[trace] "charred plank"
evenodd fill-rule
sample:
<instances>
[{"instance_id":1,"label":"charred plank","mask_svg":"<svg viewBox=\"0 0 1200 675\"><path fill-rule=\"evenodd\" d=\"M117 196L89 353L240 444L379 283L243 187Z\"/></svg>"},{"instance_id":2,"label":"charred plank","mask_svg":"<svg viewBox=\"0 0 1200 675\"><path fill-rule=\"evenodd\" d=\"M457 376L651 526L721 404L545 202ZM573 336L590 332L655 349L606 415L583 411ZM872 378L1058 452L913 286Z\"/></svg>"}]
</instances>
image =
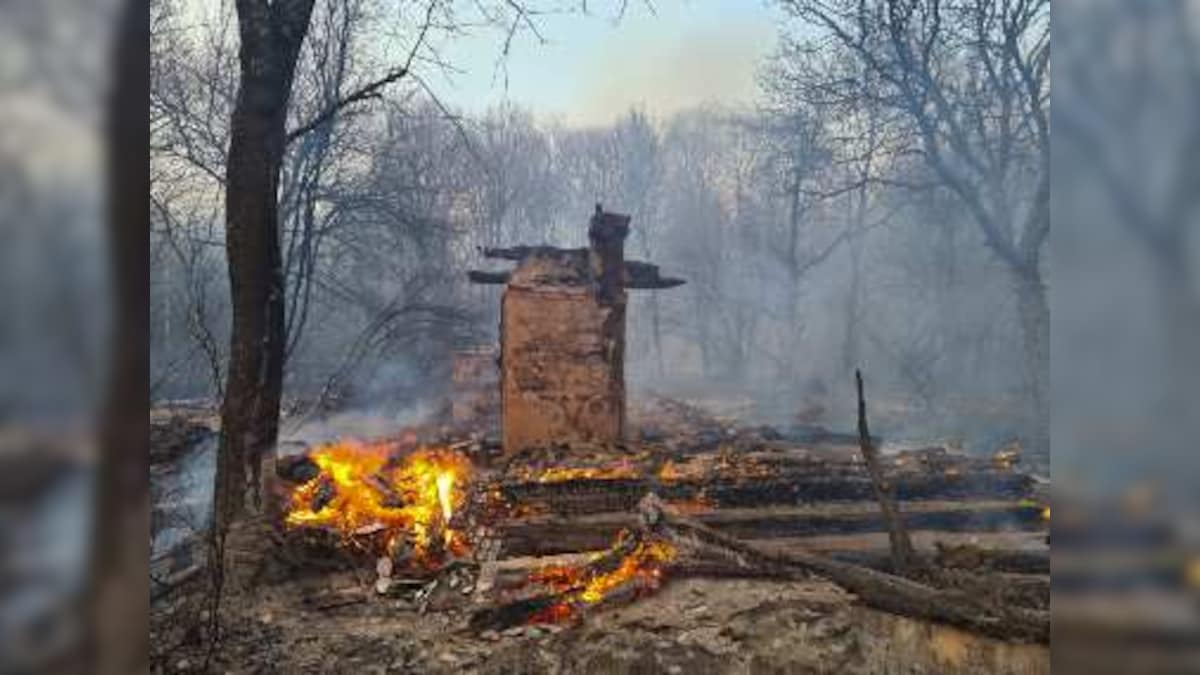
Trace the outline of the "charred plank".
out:
<instances>
[{"instance_id":1,"label":"charred plank","mask_svg":"<svg viewBox=\"0 0 1200 675\"><path fill-rule=\"evenodd\" d=\"M677 287L686 283L683 279L662 276L658 266L645 262L629 260L624 262L623 284L626 289L659 290ZM467 274L470 283L485 285L503 285L508 283L512 276L510 271L469 270Z\"/></svg>"},{"instance_id":2,"label":"charred plank","mask_svg":"<svg viewBox=\"0 0 1200 675\"><path fill-rule=\"evenodd\" d=\"M604 516L516 520L499 525L497 531L503 541L504 557L552 555L600 549L607 546L619 532L636 524L636 518L626 512ZM791 511L729 514L718 511L693 516L695 520L728 535L751 540L787 539L836 535L852 535L887 531L886 523L877 511L840 514L798 513ZM1036 508L1013 506L964 507L905 513L903 517L909 530L953 532L1035 531L1045 526ZM1032 567L1039 563L1031 559L1026 564Z\"/></svg>"},{"instance_id":3,"label":"charred plank","mask_svg":"<svg viewBox=\"0 0 1200 675\"><path fill-rule=\"evenodd\" d=\"M497 487L502 495L512 503L541 505L551 512L569 515L631 510L647 491L653 490L669 501L704 498L722 508L815 503L864 501L875 498L873 484L865 475L831 470L825 475L810 471L751 479L723 478L706 481L683 481L665 482L650 478L577 479L548 483L529 481L501 483ZM975 472L964 474L918 474L897 475L891 478L897 499L907 501L930 500L1017 500L1028 497L1035 481L1027 475L1005 472Z\"/></svg>"},{"instance_id":4,"label":"charred plank","mask_svg":"<svg viewBox=\"0 0 1200 675\"><path fill-rule=\"evenodd\" d=\"M749 570L769 569L780 567L807 571L828 579L854 594L867 605L891 613L944 623L1001 639L1048 643L1050 636L1050 612L987 602L986 598L954 588L936 588L914 580L834 560L826 556L797 551L779 552L769 551L727 535L683 515L672 512L655 495L650 494L638 505L641 524L645 531L668 539L699 557L730 561Z\"/></svg>"}]
</instances>

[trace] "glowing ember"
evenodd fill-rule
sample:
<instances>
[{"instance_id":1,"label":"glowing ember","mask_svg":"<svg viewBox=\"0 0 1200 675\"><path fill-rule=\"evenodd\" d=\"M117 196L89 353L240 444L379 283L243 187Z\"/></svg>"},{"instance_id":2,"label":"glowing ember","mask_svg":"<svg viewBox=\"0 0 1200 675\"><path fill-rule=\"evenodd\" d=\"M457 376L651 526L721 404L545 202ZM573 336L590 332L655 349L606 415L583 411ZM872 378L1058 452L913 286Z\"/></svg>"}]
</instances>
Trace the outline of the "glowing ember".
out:
<instances>
[{"instance_id":1,"label":"glowing ember","mask_svg":"<svg viewBox=\"0 0 1200 675\"><path fill-rule=\"evenodd\" d=\"M594 576L588 579L586 584L579 596L585 603L594 604L599 602L611 591L625 582L636 577L648 582L648 588L656 588L661 584L662 574L662 566L674 559L676 552L674 547L666 542L657 541L653 542L640 542L631 554L625 557L617 569L611 572Z\"/></svg>"},{"instance_id":2,"label":"glowing ember","mask_svg":"<svg viewBox=\"0 0 1200 675\"><path fill-rule=\"evenodd\" d=\"M689 474L682 470L675 462L668 460L661 467L658 474L659 479L665 482L674 482L689 477Z\"/></svg>"},{"instance_id":3,"label":"glowing ember","mask_svg":"<svg viewBox=\"0 0 1200 675\"><path fill-rule=\"evenodd\" d=\"M387 552L394 553L405 541L411 544L417 563L429 564L441 556L433 545L434 541L457 554L465 553L466 541L451 526L454 513L466 500L463 487L472 470L469 460L461 454L441 449L423 449L398 457L389 443L365 444L352 441L344 441L316 448L308 455L321 471L318 476L294 489L285 521L288 527L317 527L331 529L348 538L359 532L383 531Z\"/></svg>"},{"instance_id":4,"label":"glowing ember","mask_svg":"<svg viewBox=\"0 0 1200 675\"><path fill-rule=\"evenodd\" d=\"M639 540L615 564L593 567L596 563L628 546L630 534L622 532L612 550L592 556L587 564L579 566L550 566L534 572L530 579L566 595L561 601L541 612L531 619L530 623L556 623L571 617L577 609L602 602L616 590L631 582L636 583L639 593L657 589L663 581L663 567L675 559L677 552L673 544L660 540Z\"/></svg>"},{"instance_id":5,"label":"glowing ember","mask_svg":"<svg viewBox=\"0 0 1200 675\"><path fill-rule=\"evenodd\" d=\"M670 483L690 481L702 481L716 478L740 480L755 478L766 478L776 475L776 470L771 466L752 457L741 456L728 449L723 449L721 453L715 457L696 457L680 462L668 460L662 464L657 473L657 478L664 483Z\"/></svg>"},{"instance_id":6,"label":"glowing ember","mask_svg":"<svg viewBox=\"0 0 1200 675\"><path fill-rule=\"evenodd\" d=\"M717 505L712 499L702 492L702 493L691 499L679 500L670 500L669 503L676 511L686 514L696 514L707 513L715 509Z\"/></svg>"},{"instance_id":7,"label":"glowing ember","mask_svg":"<svg viewBox=\"0 0 1200 675\"><path fill-rule=\"evenodd\" d=\"M1200 590L1200 556L1186 563L1184 571L1184 581L1188 588Z\"/></svg>"},{"instance_id":8,"label":"glowing ember","mask_svg":"<svg viewBox=\"0 0 1200 675\"><path fill-rule=\"evenodd\" d=\"M634 463L623 460L606 466L592 467L555 467L546 470L537 475L536 480L542 483L549 483L583 479L594 479L607 480L638 477L640 473Z\"/></svg>"}]
</instances>

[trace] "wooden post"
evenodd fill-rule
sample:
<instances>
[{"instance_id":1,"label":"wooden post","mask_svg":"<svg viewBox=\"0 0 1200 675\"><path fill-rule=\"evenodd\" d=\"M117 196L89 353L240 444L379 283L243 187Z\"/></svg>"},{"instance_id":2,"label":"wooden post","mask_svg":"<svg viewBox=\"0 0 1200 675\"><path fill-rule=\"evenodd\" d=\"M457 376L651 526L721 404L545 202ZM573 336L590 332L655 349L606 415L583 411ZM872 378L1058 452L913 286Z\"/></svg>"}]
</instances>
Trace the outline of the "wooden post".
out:
<instances>
[{"instance_id":1,"label":"wooden post","mask_svg":"<svg viewBox=\"0 0 1200 675\"><path fill-rule=\"evenodd\" d=\"M894 573L903 576L909 572L914 560L913 547L898 513L889 484L884 479L876 450L871 439L867 422L865 401L861 371L856 369L855 373L858 407L858 428L861 451L888 531Z\"/></svg>"}]
</instances>

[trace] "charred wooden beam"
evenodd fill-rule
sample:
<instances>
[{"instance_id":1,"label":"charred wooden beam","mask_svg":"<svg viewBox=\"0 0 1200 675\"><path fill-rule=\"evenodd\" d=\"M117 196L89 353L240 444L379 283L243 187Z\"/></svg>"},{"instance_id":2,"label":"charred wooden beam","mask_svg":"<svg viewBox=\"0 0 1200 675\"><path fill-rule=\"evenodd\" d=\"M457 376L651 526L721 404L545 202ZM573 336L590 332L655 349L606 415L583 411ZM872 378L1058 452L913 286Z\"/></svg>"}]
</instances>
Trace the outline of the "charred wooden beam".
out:
<instances>
[{"instance_id":1,"label":"charred wooden beam","mask_svg":"<svg viewBox=\"0 0 1200 675\"><path fill-rule=\"evenodd\" d=\"M649 478L579 479L548 483L533 481L500 483L496 487L509 502L542 506L552 512L571 515L631 510L645 492L653 490L669 501L683 501L703 498L718 507L754 507L772 505L793 505L802 503L853 502L873 500L875 496L872 482L860 473L841 472L830 469L829 474L803 469L764 478L720 478L703 481L682 481L666 482ZM897 498L906 501L931 500L1018 500L1029 496L1034 484L1033 479L1023 474L986 471L946 475L923 473L897 474L891 478Z\"/></svg>"},{"instance_id":2,"label":"charred wooden beam","mask_svg":"<svg viewBox=\"0 0 1200 675\"><path fill-rule=\"evenodd\" d=\"M609 574L621 568L644 542L641 533L627 531L617 538L615 545L601 554L578 564L561 569L570 576L550 575L556 580L546 582L555 588L554 592L541 594L482 609L473 614L468 624L469 629L479 632L486 630L503 630L510 627L530 623L549 623L562 621L575 616L582 611L627 602L648 589L647 582L636 576L621 581L616 587L606 590L601 599L585 599L581 594L592 579ZM528 571L523 569L523 576L528 580Z\"/></svg>"},{"instance_id":3,"label":"charred wooden beam","mask_svg":"<svg viewBox=\"0 0 1200 675\"><path fill-rule=\"evenodd\" d=\"M1050 574L1050 551L985 550L980 559L979 568L1010 574L1046 576ZM890 552L870 550L847 550L843 551L823 551L833 558L844 562L857 564L888 572L894 572L890 560Z\"/></svg>"},{"instance_id":4,"label":"charred wooden beam","mask_svg":"<svg viewBox=\"0 0 1200 675\"><path fill-rule=\"evenodd\" d=\"M481 249L482 255L486 258L507 260L519 262L534 256L581 256L586 255L586 249L580 248L563 248L545 245L522 245L510 247L486 247Z\"/></svg>"},{"instance_id":5,"label":"charred wooden beam","mask_svg":"<svg viewBox=\"0 0 1200 675\"><path fill-rule=\"evenodd\" d=\"M470 270L468 273L468 279L471 283L487 285L502 285L507 284L511 277L511 271L496 271Z\"/></svg>"},{"instance_id":6,"label":"charred wooden beam","mask_svg":"<svg viewBox=\"0 0 1200 675\"><path fill-rule=\"evenodd\" d=\"M477 610L470 617L467 629L478 634L487 631L501 631L514 627L528 624L538 616L548 612L564 601L564 593L546 593L540 595L516 600Z\"/></svg>"},{"instance_id":7,"label":"charred wooden beam","mask_svg":"<svg viewBox=\"0 0 1200 675\"><path fill-rule=\"evenodd\" d=\"M1049 589L1050 551L988 550L986 552L986 569L1012 575L1024 575L1030 585L1036 585L1040 591ZM494 588L505 590L516 589L528 585L531 572L549 565L584 565L594 553L589 552L547 556L529 556L506 559L497 566L493 580ZM863 566L885 572L892 572L889 550L884 549L862 550L840 550L797 544L799 548L824 555L845 563ZM684 560L671 564L671 576L723 577L730 576L741 578L754 577L744 571L738 572L731 571L728 566L719 562ZM761 569L756 571L758 576L767 579L791 579L795 573L781 573L776 569ZM767 547L775 542L751 541L754 545Z\"/></svg>"},{"instance_id":8,"label":"charred wooden beam","mask_svg":"<svg viewBox=\"0 0 1200 675\"><path fill-rule=\"evenodd\" d=\"M635 289L667 289L682 285L686 283L683 279L661 276L660 270L658 266L650 263L627 259L624 263L624 274L623 283L626 288Z\"/></svg>"},{"instance_id":9,"label":"charred wooden beam","mask_svg":"<svg viewBox=\"0 0 1200 675\"><path fill-rule=\"evenodd\" d=\"M887 531L886 524L876 509L844 513L827 513L806 509L716 511L692 516L695 520L724 533L745 540L791 539L837 535L857 535ZM497 534L503 540L503 557L552 555L602 549L621 531L636 526L636 518L627 512L574 518L531 518L506 522L497 527ZM987 504L948 504L931 510L904 513L904 519L908 529L926 532L968 532L1035 531L1044 527L1037 509L1013 505Z\"/></svg>"},{"instance_id":10,"label":"charred wooden beam","mask_svg":"<svg viewBox=\"0 0 1200 675\"><path fill-rule=\"evenodd\" d=\"M629 260L624 262L624 285L627 289L650 290L659 290L673 288L687 283L683 279L662 276L658 266L640 261ZM472 283L486 285L503 285L508 283L512 275L510 271L469 270L467 279Z\"/></svg>"},{"instance_id":11,"label":"charred wooden beam","mask_svg":"<svg viewBox=\"0 0 1200 675\"><path fill-rule=\"evenodd\" d=\"M944 623L1001 639L1048 643L1050 636L1050 617L1048 611L989 602L987 598L955 588L936 588L913 580L834 560L828 557L806 552L773 552L726 535L692 519L671 511L656 495L650 494L639 503L639 515L643 530L665 538L698 557L729 561L749 570L780 568L802 570L824 577L854 594L867 605L891 613Z\"/></svg>"},{"instance_id":12,"label":"charred wooden beam","mask_svg":"<svg viewBox=\"0 0 1200 675\"><path fill-rule=\"evenodd\" d=\"M670 545L673 551L667 572L724 576L747 576L800 580L813 575L823 577L847 590L868 606L895 614L944 623L1001 639L1043 642L1049 641L1048 585L1044 579L1015 579L1009 589L994 589L1008 580L989 575L955 576L935 575L917 580L883 572L808 551L776 551L730 536L673 511L651 492L638 504L638 528L623 541L658 541ZM545 594L483 610L471 618L470 626L477 630L520 624L536 620L552 607L572 601L569 593ZM624 595L619 588L611 595L605 595L600 604ZM583 572L600 560L621 555L616 553L583 564ZM630 550L619 545L613 551ZM985 587L997 592L983 592Z\"/></svg>"}]
</instances>

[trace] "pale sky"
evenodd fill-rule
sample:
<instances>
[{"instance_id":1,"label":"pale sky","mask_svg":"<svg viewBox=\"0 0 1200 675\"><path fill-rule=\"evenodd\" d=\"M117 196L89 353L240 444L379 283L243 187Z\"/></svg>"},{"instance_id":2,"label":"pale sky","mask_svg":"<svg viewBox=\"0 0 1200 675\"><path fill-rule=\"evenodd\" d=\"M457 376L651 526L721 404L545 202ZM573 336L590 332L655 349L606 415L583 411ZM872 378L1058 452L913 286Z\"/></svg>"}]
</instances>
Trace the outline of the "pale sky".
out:
<instances>
[{"instance_id":1,"label":"pale sky","mask_svg":"<svg viewBox=\"0 0 1200 675\"><path fill-rule=\"evenodd\" d=\"M496 67L504 37L493 31L459 38L444 47L441 55L461 71L448 80L436 76L429 83L446 105L474 113L507 100L532 109L540 116L558 116L571 126L605 124L637 105L658 116L706 102L750 105L756 98L756 74L760 59L774 50L778 11L761 0L654 0L654 15L638 0L630 0L625 16L618 22L612 20L617 1L591 0L589 16L578 13L540 17L537 22L548 44L541 44L527 33L515 40L507 60L507 75Z\"/></svg>"}]
</instances>

